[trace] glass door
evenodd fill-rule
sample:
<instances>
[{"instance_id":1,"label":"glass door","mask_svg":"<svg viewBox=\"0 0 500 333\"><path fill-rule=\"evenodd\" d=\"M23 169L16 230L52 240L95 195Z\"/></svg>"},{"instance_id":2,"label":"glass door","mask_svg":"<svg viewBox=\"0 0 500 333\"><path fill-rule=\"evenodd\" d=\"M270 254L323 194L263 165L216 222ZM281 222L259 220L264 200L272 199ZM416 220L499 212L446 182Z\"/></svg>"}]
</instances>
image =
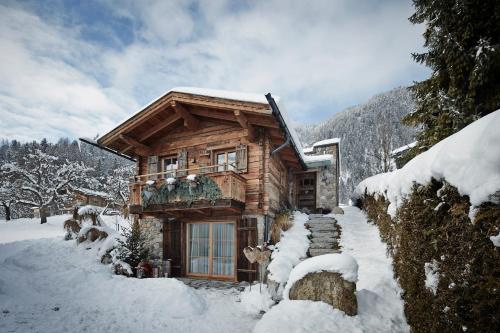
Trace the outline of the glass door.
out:
<instances>
[{"instance_id":1,"label":"glass door","mask_svg":"<svg viewBox=\"0 0 500 333\"><path fill-rule=\"evenodd\" d=\"M195 224L188 224L188 249L189 253L188 262L188 272L192 274L201 275L205 275L209 274L209 261L210 239L210 229L208 224L197 223Z\"/></svg>"},{"instance_id":2,"label":"glass door","mask_svg":"<svg viewBox=\"0 0 500 333\"><path fill-rule=\"evenodd\" d=\"M217 276L232 276L234 273L234 223L214 223L212 226L212 275Z\"/></svg>"},{"instance_id":3,"label":"glass door","mask_svg":"<svg viewBox=\"0 0 500 333\"><path fill-rule=\"evenodd\" d=\"M233 278L235 270L235 247L236 243L235 236L235 225L231 222L190 223L186 226L188 231L187 238L187 252L188 275L228 278Z\"/></svg>"}]
</instances>

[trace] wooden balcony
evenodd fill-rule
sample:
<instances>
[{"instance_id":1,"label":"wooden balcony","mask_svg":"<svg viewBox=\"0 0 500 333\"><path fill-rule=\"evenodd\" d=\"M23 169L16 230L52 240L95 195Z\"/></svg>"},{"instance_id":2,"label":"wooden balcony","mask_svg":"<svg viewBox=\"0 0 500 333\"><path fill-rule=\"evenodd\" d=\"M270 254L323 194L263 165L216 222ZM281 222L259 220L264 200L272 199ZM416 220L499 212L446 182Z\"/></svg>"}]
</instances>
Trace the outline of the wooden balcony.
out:
<instances>
[{"instance_id":1,"label":"wooden balcony","mask_svg":"<svg viewBox=\"0 0 500 333\"><path fill-rule=\"evenodd\" d=\"M134 214L149 213L171 213L175 216L175 211L191 211L206 212L206 210L220 209L224 209L236 212L240 212L245 208L246 185L246 179L234 171L223 171L213 172L213 170L227 170L227 167L210 166L203 169L191 170L175 170L175 175L171 172L140 175L132 177L130 184L130 213ZM203 189L193 190L193 195L182 195L182 191L186 192L187 187L186 183L190 186L210 186L217 194L210 197L205 197ZM166 196L159 195L149 201L143 195L144 190L155 194L162 192L168 191L167 178L176 178L176 185L171 187L173 192L167 192ZM187 179L187 173L192 174L197 173L197 179L202 180L198 184Z\"/></svg>"}]
</instances>

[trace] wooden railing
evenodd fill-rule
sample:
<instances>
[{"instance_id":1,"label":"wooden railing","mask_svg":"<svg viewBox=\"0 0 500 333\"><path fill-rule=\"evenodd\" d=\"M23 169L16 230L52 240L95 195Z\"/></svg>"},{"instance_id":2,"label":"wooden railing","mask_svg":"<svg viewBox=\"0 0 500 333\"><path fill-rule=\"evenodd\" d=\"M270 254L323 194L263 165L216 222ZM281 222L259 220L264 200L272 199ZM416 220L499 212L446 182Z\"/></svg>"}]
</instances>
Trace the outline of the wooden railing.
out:
<instances>
[{"instance_id":1,"label":"wooden railing","mask_svg":"<svg viewBox=\"0 0 500 333\"><path fill-rule=\"evenodd\" d=\"M207 171L218 170L227 170L227 166L217 165L207 167L201 172L198 171L202 168L185 170L175 170L175 178L178 180L186 179L188 174L194 174L197 170L199 175L203 175L211 178L216 182L222 193L221 199L232 199L241 202L245 202L246 190L246 179L234 171L207 172ZM133 176L129 185L130 189L130 205L141 205L142 198L141 194L144 187L153 180L156 186L159 186L165 183L167 178L172 176L173 171L168 171L168 172L140 175Z\"/></svg>"}]
</instances>

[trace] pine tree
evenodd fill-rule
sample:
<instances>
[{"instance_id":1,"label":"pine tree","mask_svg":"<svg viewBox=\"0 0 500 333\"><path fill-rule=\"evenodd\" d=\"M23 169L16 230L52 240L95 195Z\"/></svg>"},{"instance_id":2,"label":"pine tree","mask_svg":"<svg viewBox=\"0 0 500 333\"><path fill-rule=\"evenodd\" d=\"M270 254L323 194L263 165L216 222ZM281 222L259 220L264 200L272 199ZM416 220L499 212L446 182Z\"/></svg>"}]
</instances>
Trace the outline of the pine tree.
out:
<instances>
[{"instance_id":1,"label":"pine tree","mask_svg":"<svg viewBox=\"0 0 500 333\"><path fill-rule=\"evenodd\" d=\"M438 1L414 0L415 13L408 19L414 24L426 23L426 29L424 33L426 52L413 55L414 60L426 65L432 69L431 77L412 86L416 99L416 110L404 118L404 123L422 128L417 136L418 144L410 154L415 155L428 149L433 145L479 118L500 108L500 35L500 0L478 0L468 1L444 0Z\"/></svg>"},{"instance_id":2,"label":"pine tree","mask_svg":"<svg viewBox=\"0 0 500 333\"><path fill-rule=\"evenodd\" d=\"M145 233L141 231L141 228L138 221L136 219L130 228L124 228L123 233L124 239L119 239L117 249L117 258L125 262L130 265L132 269L135 269L141 261L141 260L149 258L149 240Z\"/></svg>"}]
</instances>

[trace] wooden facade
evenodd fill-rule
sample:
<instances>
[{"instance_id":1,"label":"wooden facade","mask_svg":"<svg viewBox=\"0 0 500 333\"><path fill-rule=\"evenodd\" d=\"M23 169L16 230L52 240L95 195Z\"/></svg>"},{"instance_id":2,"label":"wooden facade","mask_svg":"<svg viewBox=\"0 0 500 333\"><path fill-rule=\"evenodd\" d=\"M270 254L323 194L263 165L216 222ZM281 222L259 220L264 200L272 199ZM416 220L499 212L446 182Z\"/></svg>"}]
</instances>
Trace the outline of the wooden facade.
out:
<instances>
[{"instance_id":1,"label":"wooden facade","mask_svg":"<svg viewBox=\"0 0 500 333\"><path fill-rule=\"evenodd\" d=\"M163 259L172 259L172 276L199 276L209 278L253 281L257 276L257 267L246 260L241 250L246 246L256 246L265 240L266 225L280 209L297 207L296 173L305 171L300 159L300 153L291 145L287 145L277 153L271 153L287 140L287 130L272 111L270 104L262 102L250 102L181 92L171 91L98 140L100 145L135 158L137 162L137 171L130 183L130 213L141 219L152 216L162 221L163 241L161 247ZM148 186L161 187L172 177L178 182L187 182L188 174L209 177L218 187L221 194L215 201L200 197L187 203L179 197L146 205L143 201L143 193ZM192 254L201 248L203 253ZM195 264L202 268L192 269ZM233 236L228 230L234 230Z\"/></svg>"}]
</instances>

